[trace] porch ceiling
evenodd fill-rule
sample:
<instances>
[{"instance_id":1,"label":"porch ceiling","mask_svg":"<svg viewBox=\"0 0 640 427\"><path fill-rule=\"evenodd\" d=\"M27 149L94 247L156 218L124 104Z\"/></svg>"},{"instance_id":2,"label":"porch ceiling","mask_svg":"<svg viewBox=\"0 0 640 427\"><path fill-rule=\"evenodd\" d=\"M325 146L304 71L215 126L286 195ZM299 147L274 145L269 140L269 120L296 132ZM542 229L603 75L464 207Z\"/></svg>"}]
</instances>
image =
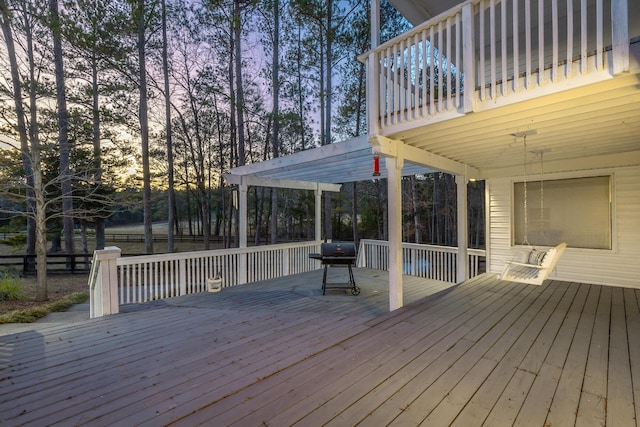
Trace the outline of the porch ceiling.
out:
<instances>
[{"instance_id":1,"label":"porch ceiling","mask_svg":"<svg viewBox=\"0 0 640 427\"><path fill-rule=\"evenodd\" d=\"M461 3L462 3L462 0L407 0L389 0L392 6L402 14L412 25L416 26L439 14L452 8Z\"/></svg>"},{"instance_id":2,"label":"porch ceiling","mask_svg":"<svg viewBox=\"0 0 640 427\"><path fill-rule=\"evenodd\" d=\"M536 133L527 136L528 157L527 161L532 163L532 171L536 168L540 158L534 153L544 150L544 170L557 172L640 164L640 73L634 72L598 83L507 105L492 104L474 113L387 135L387 137L472 167L478 170L482 178L520 175L523 168L524 145L523 138L513 136L525 133Z\"/></svg>"}]
</instances>

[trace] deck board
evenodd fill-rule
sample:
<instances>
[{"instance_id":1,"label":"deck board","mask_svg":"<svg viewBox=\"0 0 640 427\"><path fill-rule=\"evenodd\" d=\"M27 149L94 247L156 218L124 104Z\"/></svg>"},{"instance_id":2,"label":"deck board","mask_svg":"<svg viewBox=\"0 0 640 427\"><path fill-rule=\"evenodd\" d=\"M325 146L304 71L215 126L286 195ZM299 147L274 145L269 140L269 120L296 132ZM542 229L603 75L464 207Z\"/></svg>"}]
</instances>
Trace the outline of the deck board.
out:
<instances>
[{"instance_id":1,"label":"deck board","mask_svg":"<svg viewBox=\"0 0 640 427\"><path fill-rule=\"evenodd\" d=\"M638 304L638 295L640 294L637 290L629 289L624 289L625 312L627 321L629 352L631 367L631 376L634 396L640 396L640 308ZM640 399L635 399L635 419L640 421Z\"/></svg>"},{"instance_id":2,"label":"deck board","mask_svg":"<svg viewBox=\"0 0 640 427\"><path fill-rule=\"evenodd\" d=\"M623 299L624 294L621 288L612 289L611 312L611 322L609 356L610 360L608 373L607 396L607 425L616 426L636 426L635 411L633 400L627 397L633 396L633 388L631 382L631 375L624 300Z\"/></svg>"},{"instance_id":3,"label":"deck board","mask_svg":"<svg viewBox=\"0 0 640 427\"><path fill-rule=\"evenodd\" d=\"M538 287L500 281L490 274L483 275L456 286L405 276L405 308L388 313L387 273L357 268L354 275L363 292L358 298L341 290L320 294L321 271L207 293L190 295L139 305L123 306L121 314L79 323L0 336L0 422L9 425L240 425L396 425L509 426L513 425L614 426L636 425L640 392L640 316L638 290L553 281Z\"/></svg>"},{"instance_id":4,"label":"deck board","mask_svg":"<svg viewBox=\"0 0 640 427\"><path fill-rule=\"evenodd\" d=\"M594 286L588 289L589 293L580 317L574 336L563 338L570 341L570 348L564 365L558 367L563 369L555 393L558 398L554 399L547 417L546 423L550 425L574 425L579 406L580 396L586 365L590 338L592 334L596 310L600 294L600 287ZM573 313L578 314L578 309Z\"/></svg>"}]
</instances>

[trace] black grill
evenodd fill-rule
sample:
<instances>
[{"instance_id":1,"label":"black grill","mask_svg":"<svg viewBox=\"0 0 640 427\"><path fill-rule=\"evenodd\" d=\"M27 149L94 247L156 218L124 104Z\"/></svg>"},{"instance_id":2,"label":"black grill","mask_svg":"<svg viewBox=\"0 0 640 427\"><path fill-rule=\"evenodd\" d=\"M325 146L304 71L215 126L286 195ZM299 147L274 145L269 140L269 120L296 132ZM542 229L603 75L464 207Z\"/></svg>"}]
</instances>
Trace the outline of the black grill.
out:
<instances>
[{"instance_id":1,"label":"black grill","mask_svg":"<svg viewBox=\"0 0 640 427\"><path fill-rule=\"evenodd\" d=\"M353 295L358 295L361 291L356 285L352 269L353 265L357 259L356 255L355 244L347 242L339 243L321 243L321 254L310 254L310 257L321 261L324 267L322 290L324 296L327 288L336 289L350 289ZM333 283L327 283L327 270L330 265L341 265L348 267L349 282Z\"/></svg>"}]
</instances>

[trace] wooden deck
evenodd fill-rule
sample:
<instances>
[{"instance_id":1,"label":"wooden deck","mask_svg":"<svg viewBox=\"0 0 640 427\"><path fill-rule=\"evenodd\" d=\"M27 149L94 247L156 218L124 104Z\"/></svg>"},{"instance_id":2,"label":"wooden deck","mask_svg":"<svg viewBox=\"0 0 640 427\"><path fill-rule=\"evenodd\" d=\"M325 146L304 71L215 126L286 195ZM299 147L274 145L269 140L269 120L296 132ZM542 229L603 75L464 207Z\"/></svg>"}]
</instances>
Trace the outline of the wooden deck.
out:
<instances>
[{"instance_id":1,"label":"wooden deck","mask_svg":"<svg viewBox=\"0 0 640 427\"><path fill-rule=\"evenodd\" d=\"M200 294L124 308L121 314L65 326L0 336L0 423L7 425L134 425L289 426L413 425L440 426L635 426L640 415L640 290L550 281L539 287L498 281L494 275L482 275L461 285L444 289L444 284L406 277L405 307L389 314L385 272L359 269L354 272L363 294L356 297L336 291L319 296L320 271L206 294Z\"/></svg>"}]
</instances>

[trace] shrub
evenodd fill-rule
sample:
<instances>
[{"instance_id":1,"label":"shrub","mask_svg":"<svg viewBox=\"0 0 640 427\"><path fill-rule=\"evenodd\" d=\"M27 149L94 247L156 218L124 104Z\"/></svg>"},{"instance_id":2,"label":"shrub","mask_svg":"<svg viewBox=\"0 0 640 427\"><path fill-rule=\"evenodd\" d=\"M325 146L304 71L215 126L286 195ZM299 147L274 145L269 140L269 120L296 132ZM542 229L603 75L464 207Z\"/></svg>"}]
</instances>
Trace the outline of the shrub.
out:
<instances>
[{"instance_id":1,"label":"shrub","mask_svg":"<svg viewBox=\"0 0 640 427\"><path fill-rule=\"evenodd\" d=\"M10 274L4 273L0 273L0 301L7 301L9 300L14 301L22 299L22 290L18 278Z\"/></svg>"},{"instance_id":2,"label":"shrub","mask_svg":"<svg viewBox=\"0 0 640 427\"><path fill-rule=\"evenodd\" d=\"M6 239L1 241L1 243L14 247L18 247L24 245L26 242L26 235L22 234L17 234L12 236L11 236Z\"/></svg>"},{"instance_id":3,"label":"shrub","mask_svg":"<svg viewBox=\"0 0 640 427\"><path fill-rule=\"evenodd\" d=\"M65 311L74 304L79 304L85 302L89 296L87 292L77 292L57 301L45 305L28 308L23 310L15 311L2 315L0 315L0 324L13 323L31 323L47 315L48 313Z\"/></svg>"}]
</instances>

